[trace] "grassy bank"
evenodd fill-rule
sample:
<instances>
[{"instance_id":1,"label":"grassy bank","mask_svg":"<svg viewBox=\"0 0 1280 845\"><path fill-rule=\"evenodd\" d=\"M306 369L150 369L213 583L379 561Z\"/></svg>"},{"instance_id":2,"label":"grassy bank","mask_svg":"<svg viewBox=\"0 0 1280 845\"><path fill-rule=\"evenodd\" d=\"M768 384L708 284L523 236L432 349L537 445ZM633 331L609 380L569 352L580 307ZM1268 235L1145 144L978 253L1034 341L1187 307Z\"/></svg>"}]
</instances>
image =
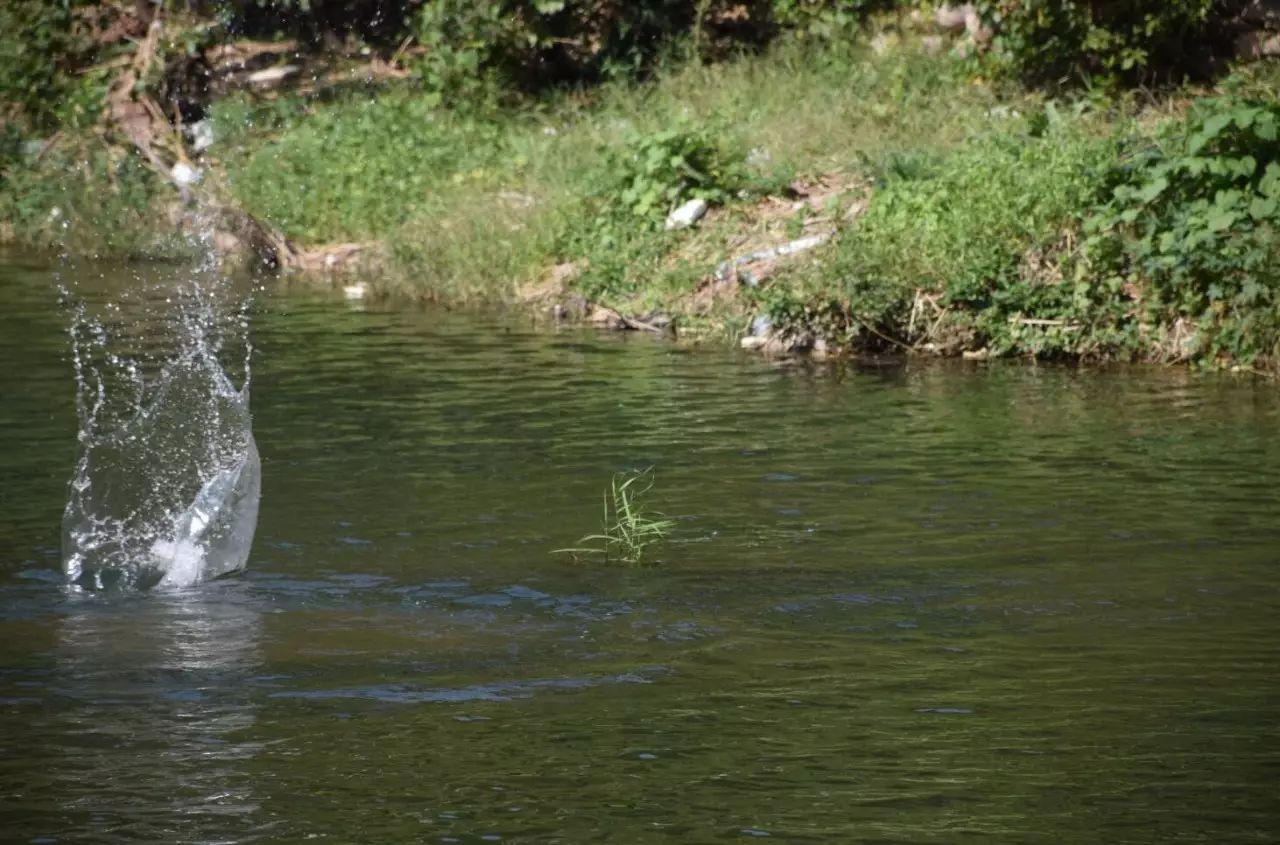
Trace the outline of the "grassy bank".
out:
<instances>
[{"instance_id":1,"label":"grassy bank","mask_svg":"<svg viewBox=\"0 0 1280 845\"><path fill-rule=\"evenodd\" d=\"M798 43L764 56L709 66L686 63L647 85L616 84L519 108L442 111L413 91L348 99L316 108L303 119L256 112L236 102L217 105L215 118L232 151L222 154L235 196L250 210L274 221L291 236L310 242L380 239L391 248L393 282L427 295L458 299L506 299L557 263L581 262L580 290L620 305L630 294L669 291L703 274L719 252L707 230L666 234L660 224L671 206L692 195L708 196L724 209L709 222L725 236L762 196L781 193L794 179L843 172L853 178L870 162L903 148L943 152L982 131L999 99L987 87L973 84L960 63L905 52L891 61L880 60L864 47L811 55Z\"/></svg>"},{"instance_id":2,"label":"grassy bank","mask_svg":"<svg viewBox=\"0 0 1280 845\"><path fill-rule=\"evenodd\" d=\"M1255 64L1210 89L1060 99L984 79L980 65L917 33L890 26L845 44L783 39L767 52L716 64L671 60L648 83L615 83L503 106L480 96L463 109L411 84L318 97L228 98L212 105L216 143L204 161L210 179L245 209L304 245L346 242L376 243L378 291L456 302L519 302L600 319L655 323L674 316L685 332L720 335L772 350L858 351L1179 361L1263 367L1280 359L1280 150L1276 143L1276 66ZM167 189L123 162L94 160L81 148L61 146L8 183L6 216L19 235L53 238L68 212L110 210L112 245L146 253L163 227ZM670 232L662 225L669 211L692 197L710 200L711 210L695 227ZM788 255L759 255L785 243L799 245Z\"/></svg>"}]
</instances>

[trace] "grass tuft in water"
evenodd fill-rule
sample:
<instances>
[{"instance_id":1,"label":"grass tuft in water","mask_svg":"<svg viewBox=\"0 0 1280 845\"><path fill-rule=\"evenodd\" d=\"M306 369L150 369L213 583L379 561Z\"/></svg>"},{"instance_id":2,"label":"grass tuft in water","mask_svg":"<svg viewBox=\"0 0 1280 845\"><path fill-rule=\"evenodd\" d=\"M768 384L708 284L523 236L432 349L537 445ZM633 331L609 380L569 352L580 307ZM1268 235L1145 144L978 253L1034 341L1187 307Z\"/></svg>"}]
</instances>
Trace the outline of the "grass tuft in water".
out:
<instances>
[{"instance_id":1,"label":"grass tuft in water","mask_svg":"<svg viewBox=\"0 0 1280 845\"><path fill-rule=\"evenodd\" d=\"M616 473L603 497L602 533L582 536L577 547L557 549L552 553L568 553L578 559L583 556L600 557L606 564L618 560L630 566L643 566L645 550L664 539L675 525L674 521L665 519L661 513L646 511L642 502L655 484L653 467L642 470Z\"/></svg>"}]
</instances>

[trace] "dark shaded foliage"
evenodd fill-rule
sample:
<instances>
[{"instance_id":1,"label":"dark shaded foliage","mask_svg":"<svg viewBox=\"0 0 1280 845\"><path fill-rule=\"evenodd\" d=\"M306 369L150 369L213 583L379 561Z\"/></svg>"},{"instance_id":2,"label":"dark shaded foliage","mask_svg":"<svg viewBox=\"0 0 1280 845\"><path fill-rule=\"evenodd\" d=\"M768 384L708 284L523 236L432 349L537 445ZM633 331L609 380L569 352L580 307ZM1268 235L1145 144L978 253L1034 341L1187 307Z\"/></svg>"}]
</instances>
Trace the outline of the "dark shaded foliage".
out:
<instances>
[{"instance_id":1,"label":"dark shaded foliage","mask_svg":"<svg viewBox=\"0 0 1280 845\"><path fill-rule=\"evenodd\" d=\"M1220 57L1229 52L1237 3L1214 0L981 0L977 3L980 13L993 30L992 57L1007 72L1030 83L1099 82L1108 85L1178 81L1211 76Z\"/></svg>"},{"instance_id":2,"label":"dark shaded foliage","mask_svg":"<svg viewBox=\"0 0 1280 845\"><path fill-rule=\"evenodd\" d=\"M285 35L316 43L353 36L374 43L392 43L401 38L409 31L413 15L425 5L424 0L205 0L191 5L198 14L221 21L231 37L265 37Z\"/></svg>"}]
</instances>

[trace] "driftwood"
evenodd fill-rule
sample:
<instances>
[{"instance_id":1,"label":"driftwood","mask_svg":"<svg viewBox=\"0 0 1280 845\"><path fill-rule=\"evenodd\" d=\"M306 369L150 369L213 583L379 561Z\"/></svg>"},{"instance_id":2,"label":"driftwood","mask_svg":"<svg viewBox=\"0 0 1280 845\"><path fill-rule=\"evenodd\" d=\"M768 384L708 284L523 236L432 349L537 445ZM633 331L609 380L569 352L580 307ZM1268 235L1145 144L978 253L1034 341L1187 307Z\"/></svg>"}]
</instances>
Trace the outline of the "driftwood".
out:
<instances>
[{"instance_id":1,"label":"driftwood","mask_svg":"<svg viewBox=\"0 0 1280 845\"><path fill-rule=\"evenodd\" d=\"M143 157L145 161L165 179L169 179L173 164L186 159L180 134L169 122L162 109L144 89L142 83L150 73L158 53L157 48L163 25L161 18L155 18L148 27L146 36L139 42L131 60L122 67L109 87L106 99L104 122L121 133Z\"/></svg>"}]
</instances>

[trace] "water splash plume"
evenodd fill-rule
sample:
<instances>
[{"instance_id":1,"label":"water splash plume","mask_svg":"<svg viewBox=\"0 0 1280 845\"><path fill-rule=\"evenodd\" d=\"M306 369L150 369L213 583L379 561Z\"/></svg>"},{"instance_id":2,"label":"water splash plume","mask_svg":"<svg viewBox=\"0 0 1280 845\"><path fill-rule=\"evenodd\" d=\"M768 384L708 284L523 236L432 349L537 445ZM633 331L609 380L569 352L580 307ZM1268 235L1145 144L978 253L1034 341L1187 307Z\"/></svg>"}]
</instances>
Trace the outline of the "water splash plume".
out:
<instances>
[{"instance_id":1,"label":"water splash plume","mask_svg":"<svg viewBox=\"0 0 1280 845\"><path fill-rule=\"evenodd\" d=\"M72 304L72 352L76 375L80 454L72 477L62 525L63 568L69 584L82 589L173 587L189 586L245 568L256 524L260 487L260 458L252 435L249 396L251 346L248 339L247 298L235 296L227 279L206 266L175 280L152 280L96 306L64 289L64 295ZM240 387L235 385L228 360L242 367Z\"/></svg>"}]
</instances>

